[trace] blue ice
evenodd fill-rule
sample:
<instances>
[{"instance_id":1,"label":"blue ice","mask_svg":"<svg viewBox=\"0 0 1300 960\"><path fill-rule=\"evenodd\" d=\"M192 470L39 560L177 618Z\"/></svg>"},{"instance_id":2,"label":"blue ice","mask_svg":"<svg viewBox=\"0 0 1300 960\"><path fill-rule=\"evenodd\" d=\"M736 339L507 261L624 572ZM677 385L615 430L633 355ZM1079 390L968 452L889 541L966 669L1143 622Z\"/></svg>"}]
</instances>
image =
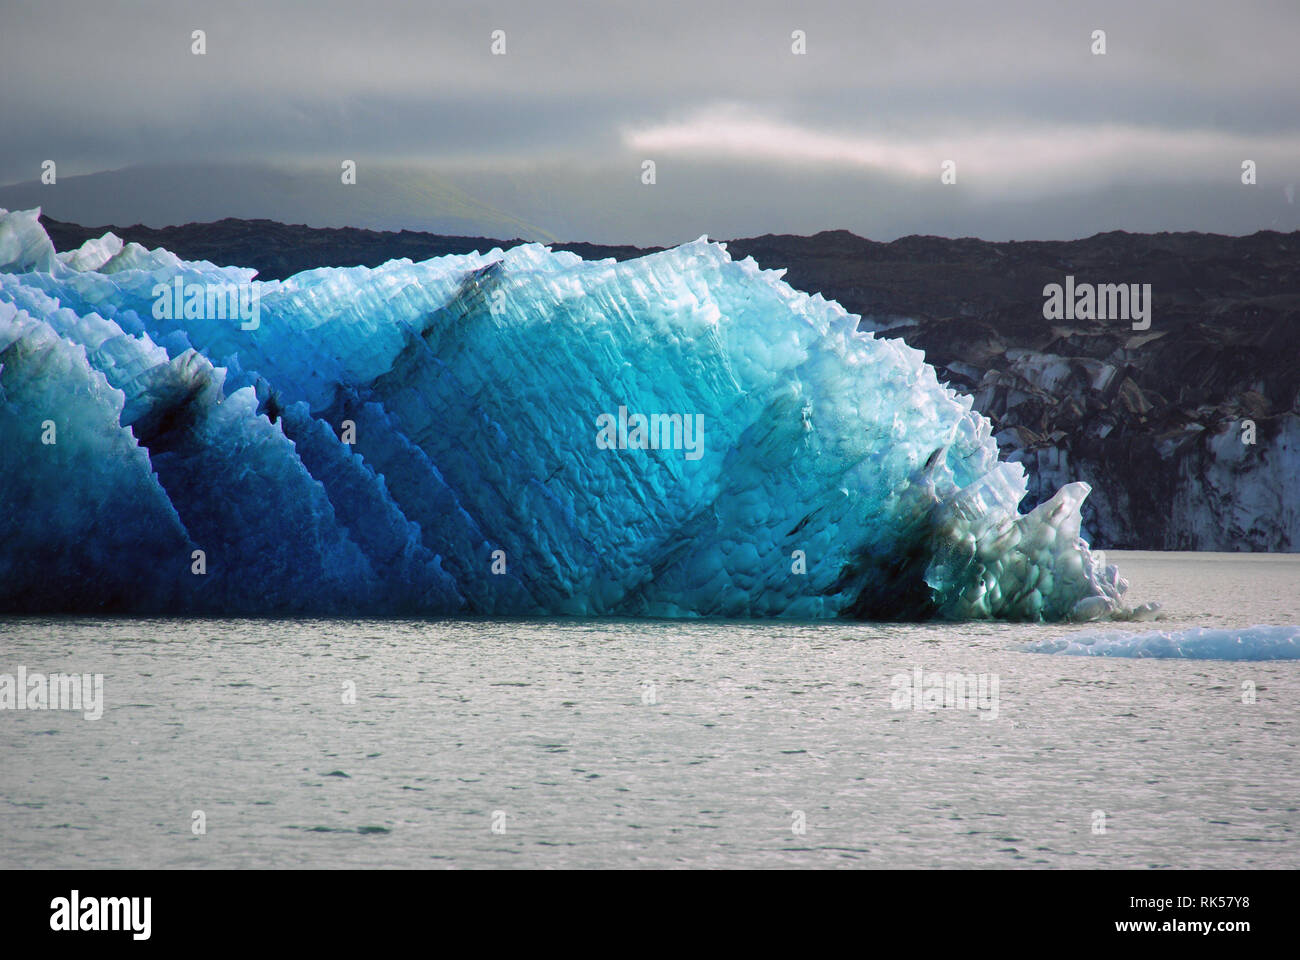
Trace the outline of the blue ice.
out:
<instances>
[{"instance_id":1,"label":"blue ice","mask_svg":"<svg viewBox=\"0 0 1300 960\"><path fill-rule=\"evenodd\" d=\"M1028 513L1019 513L1027 482L1021 465L1000 461L989 421L939 379L917 349L858 330L859 317L704 239L628 262L591 261L533 244L424 261L310 271L258 285L253 270L191 261L107 236L57 255L32 211L0 214L0 609L252 614L281 613L915 618L1053 620L1125 616L1123 577L1080 537L1080 508L1090 488L1074 482ZM256 288L256 317L221 308L226 290Z\"/></svg>"},{"instance_id":2,"label":"blue ice","mask_svg":"<svg viewBox=\"0 0 1300 960\"><path fill-rule=\"evenodd\" d=\"M1256 626L1241 628L1194 628L1178 631L1125 632L1117 631L1083 632L1033 642L1023 648L1029 652L1097 657L1209 659L1255 661L1300 659L1300 626Z\"/></svg>"}]
</instances>

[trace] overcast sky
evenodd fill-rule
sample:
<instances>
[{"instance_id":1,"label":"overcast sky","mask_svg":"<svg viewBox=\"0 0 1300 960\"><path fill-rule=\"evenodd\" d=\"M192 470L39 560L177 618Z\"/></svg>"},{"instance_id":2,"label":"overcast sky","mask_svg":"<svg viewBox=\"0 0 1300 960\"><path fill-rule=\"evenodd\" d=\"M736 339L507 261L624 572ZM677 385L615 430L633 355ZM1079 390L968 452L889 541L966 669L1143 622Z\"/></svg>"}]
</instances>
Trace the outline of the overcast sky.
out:
<instances>
[{"instance_id":1,"label":"overcast sky","mask_svg":"<svg viewBox=\"0 0 1300 960\"><path fill-rule=\"evenodd\" d=\"M436 170L485 202L575 239L669 242L706 232L719 236L846 227L881 239L920 231L1001 238L1068 238L1106 229L1196 229L1232 233L1300 227L1294 196L1300 165L1300 2L1053 3L897 2L443 2L43 2L35 6L0 0L1 117L0 184L34 180L44 159L56 159L60 178L136 165L229 162L311 165L337 170L339 161ZM1258 185L1240 184L1244 159L1258 163ZM190 53L194 29L206 31L207 54ZM491 33L505 31L506 55L491 55ZM944 160L956 162L956 185L939 182ZM657 184L639 182L646 158L656 162ZM1106 31L1106 55L1093 55L1092 32ZM806 55L791 52L795 29L806 33Z\"/></svg>"}]
</instances>

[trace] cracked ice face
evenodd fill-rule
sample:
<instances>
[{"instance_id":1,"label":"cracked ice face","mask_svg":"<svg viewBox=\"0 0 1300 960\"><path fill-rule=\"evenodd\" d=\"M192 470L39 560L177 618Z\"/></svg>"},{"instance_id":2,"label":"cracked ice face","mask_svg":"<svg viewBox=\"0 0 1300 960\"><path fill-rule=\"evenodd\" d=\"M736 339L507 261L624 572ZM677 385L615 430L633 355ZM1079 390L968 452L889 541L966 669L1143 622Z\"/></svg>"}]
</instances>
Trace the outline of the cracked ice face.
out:
<instances>
[{"instance_id":1,"label":"cracked ice face","mask_svg":"<svg viewBox=\"0 0 1300 960\"><path fill-rule=\"evenodd\" d=\"M0 571L0 609L240 613L327 612L783 617L1093 618L1117 610L1125 582L1078 538L1085 484L1070 484L1028 515L1017 512L1027 486L1021 466L999 462L989 422L939 380L917 350L857 330L858 318L703 240L633 261L587 261L535 245L370 268L324 269L256 285L253 271L185 261L108 236L57 256L32 211L0 218L0 494L8 542ZM257 325L211 308L203 291L255 288Z\"/></svg>"}]
</instances>

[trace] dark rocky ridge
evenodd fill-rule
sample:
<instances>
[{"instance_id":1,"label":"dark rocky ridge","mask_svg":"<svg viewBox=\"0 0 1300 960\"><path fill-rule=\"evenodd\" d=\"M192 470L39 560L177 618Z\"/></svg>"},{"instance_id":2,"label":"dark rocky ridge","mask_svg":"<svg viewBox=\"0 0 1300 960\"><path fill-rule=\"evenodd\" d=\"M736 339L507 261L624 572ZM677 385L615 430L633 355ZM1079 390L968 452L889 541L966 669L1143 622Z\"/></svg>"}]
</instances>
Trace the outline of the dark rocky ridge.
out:
<instances>
[{"instance_id":1,"label":"dark rocky ridge","mask_svg":"<svg viewBox=\"0 0 1300 960\"><path fill-rule=\"evenodd\" d=\"M792 286L837 300L873 330L917 346L955 388L974 395L976 408L994 420L1004 455L1025 462L1030 474L1030 501L1042 501L1068 480L1084 479L1095 488L1083 515L1095 544L1113 548L1253 550L1300 550L1300 233L1261 232L1250 236L1108 233L1073 242L995 242L915 236L880 244L842 230L807 237L770 235L727 242L733 258L751 256L765 268L785 268ZM163 246L182 257L257 268L265 280L320 266L376 265L397 257L416 259L513 245L521 241L292 226L266 221L229 220L164 228L82 227L45 218L43 223L59 251L108 232L150 247ZM1043 319L1043 288L1069 274L1079 282L1152 284L1153 302L1151 329L1137 333L1126 320L1054 321ZM572 243L551 245L589 258L639 256L653 249ZM1255 421L1258 443L1242 444L1244 420Z\"/></svg>"}]
</instances>

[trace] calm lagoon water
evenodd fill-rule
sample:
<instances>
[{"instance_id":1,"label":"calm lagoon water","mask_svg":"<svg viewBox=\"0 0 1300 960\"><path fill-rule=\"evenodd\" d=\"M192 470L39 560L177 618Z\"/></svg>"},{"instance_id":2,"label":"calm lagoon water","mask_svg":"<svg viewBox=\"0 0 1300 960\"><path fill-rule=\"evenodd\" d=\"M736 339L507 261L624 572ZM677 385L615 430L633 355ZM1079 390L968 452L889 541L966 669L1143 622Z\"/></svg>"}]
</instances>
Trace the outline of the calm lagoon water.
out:
<instances>
[{"instance_id":1,"label":"calm lagoon water","mask_svg":"<svg viewBox=\"0 0 1300 960\"><path fill-rule=\"evenodd\" d=\"M68 711L0 711L0 867L461 867L902 867L1088 868L1291 867L1300 865L1300 663L1084 658L1021 652L1021 643L1098 625L787 623L574 620L508 621L126 620L0 619L0 671L103 673L105 708L99 721ZM1135 601L1160 600L1169 620L1127 629L1300 624L1300 556L1115 553ZM930 674L985 674L998 679L997 709L893 709L891 679L919 669ZM207 832L194 834L195 811L201 811Z\"/></svg>"}]
</instances>

